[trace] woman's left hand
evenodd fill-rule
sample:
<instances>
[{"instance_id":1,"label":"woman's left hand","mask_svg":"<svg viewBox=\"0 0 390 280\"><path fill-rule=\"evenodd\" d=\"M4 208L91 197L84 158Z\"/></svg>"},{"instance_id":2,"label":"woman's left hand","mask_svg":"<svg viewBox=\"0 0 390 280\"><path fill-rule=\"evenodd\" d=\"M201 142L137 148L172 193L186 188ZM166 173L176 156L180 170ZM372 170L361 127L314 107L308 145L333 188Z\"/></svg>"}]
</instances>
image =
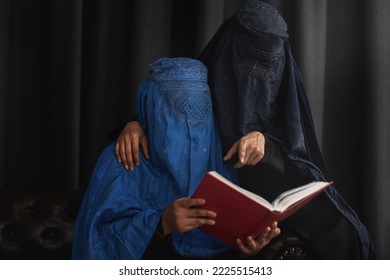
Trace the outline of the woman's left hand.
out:
<instances>
[{"instance_id":1,"label":"woman's left hand","mask_svg":"<svg viewBox=\"0 0 390 280\"><path fill-rule=\"evenodd\" d=\"M237 240L238 247L241 253L244 257L248 257L253 256L260 252L273 238L279 235L281 231L279 227L278 226L277 222L275 222L270 226L272 227L267 227L265 231L255 238L248 236L245 243L238 239Z\"/></svg>"},{"instance_id":2,"label":"woman's left hand","mask_svg":"<svg viewBox=\"0 0 390 280\"><path fill-rule=\"evenodd\" d=\"M255 165L264 157L265 151L265 137L260 131L254 131L249 133L242 137L236 142L233 145L227 153L224 158L225 161L231 159L234 154L238 153L238 161L234 167L239 168L245 165Z\"/></svg>"}]
</instances>

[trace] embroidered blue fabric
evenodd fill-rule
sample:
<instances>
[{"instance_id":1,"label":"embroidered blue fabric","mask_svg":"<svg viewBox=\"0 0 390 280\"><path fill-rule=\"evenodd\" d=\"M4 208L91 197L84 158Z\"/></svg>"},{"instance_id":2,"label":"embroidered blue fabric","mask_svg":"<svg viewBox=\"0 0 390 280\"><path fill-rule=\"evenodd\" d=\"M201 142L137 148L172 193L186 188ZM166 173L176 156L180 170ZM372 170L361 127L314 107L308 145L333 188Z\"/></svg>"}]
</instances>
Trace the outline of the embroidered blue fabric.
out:
<instances>
[{"instance_id":1,"label":"embroidered blue fabric","mask_svg":"<svg viewBox=\"0 0 390 280\"><path fill-rule=\"evenodd\" d=\"M191 195L207 171L215 170L237 183L236 175L234 169L223 162L220 141L214 122L210 93L207 82L207 68L199 61L187 58L161 58L150 65L150 74L141 84L137 93L137 112L148 139L150 150L150 159L146 161L141 153L141 165L132 172L127 170L117 161L114 151L115 143L111 143L102 153L95 167L75 224L73 250L73 259L140 259L154 233L164 209L174 200ZM207 258L215 256L228 249L225 245L198 229L183 234L172 233L172 242L175 249L180 255L196 258Z\"/></svg>"}]
</instances>

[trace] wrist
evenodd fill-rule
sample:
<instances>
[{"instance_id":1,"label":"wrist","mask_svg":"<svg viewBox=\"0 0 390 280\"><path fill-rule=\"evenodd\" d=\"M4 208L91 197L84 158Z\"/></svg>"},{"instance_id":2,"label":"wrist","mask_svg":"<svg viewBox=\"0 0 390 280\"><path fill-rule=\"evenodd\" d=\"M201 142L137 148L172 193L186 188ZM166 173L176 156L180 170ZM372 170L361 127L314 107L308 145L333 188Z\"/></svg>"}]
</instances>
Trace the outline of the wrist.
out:
<instances>
[{"instance_id":1,"label":"wrist","mask_svg":"<svg viewBox=\"0 0 390 280\"><path fill-rule=\"evenodd\" d=\"M173 231L171 231L169 226L167 222L166 221L165 214L165 210L161 218L160 224L160 228L162 236L166 236L170 234Z\"/></svg>"}]
</instances>

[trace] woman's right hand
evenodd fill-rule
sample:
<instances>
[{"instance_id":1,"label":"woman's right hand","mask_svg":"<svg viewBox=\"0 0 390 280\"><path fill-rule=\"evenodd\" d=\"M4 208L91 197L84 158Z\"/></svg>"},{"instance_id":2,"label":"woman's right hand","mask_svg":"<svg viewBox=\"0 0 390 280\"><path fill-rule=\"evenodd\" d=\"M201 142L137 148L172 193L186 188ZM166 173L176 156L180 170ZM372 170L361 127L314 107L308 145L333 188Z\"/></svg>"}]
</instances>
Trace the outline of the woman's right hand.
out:
<instances>
[{"instance_id":1,"label":"woman's right hand","mask_svg":"<svg viewBox=\"0 0 390 280\"><path fill-rule=\"evenodd\" d=\"M138 121L132 121L127 123L121 132L118 138L116 143L115 150L116 156L119 162L123 164L126 169L134 170L134 165L139 166L140 163L139 148L141 146L144 156L149 160L149 155L148 142L143 129Z\"/></svg>"},{"instance_id":2,"label":"woman's right hand","mask_svg":"<svg viewBox=\"0 0 390 280\"><path fill-rule=\"evenodd\" d=\"M199 227L203 225L214 225L215 221L216 213L212 211L195 207L205 204L205 200L200 198L191 198L187 197L176 200L164 210L162 217L162 224L165 236L173 232L183 233L185 232Z\"/></svg>"}]
</instances>

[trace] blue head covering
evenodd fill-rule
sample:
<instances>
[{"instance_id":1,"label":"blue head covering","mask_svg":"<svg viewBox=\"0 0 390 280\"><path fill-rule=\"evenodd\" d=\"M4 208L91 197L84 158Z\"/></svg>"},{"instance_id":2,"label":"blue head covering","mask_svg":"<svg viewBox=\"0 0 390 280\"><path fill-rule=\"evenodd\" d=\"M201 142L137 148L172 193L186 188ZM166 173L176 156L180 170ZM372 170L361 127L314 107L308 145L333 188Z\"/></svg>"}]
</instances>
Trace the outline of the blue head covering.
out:
<instances>
[{"instance_id":1,"label":"blue head covering","mask_svg":"<svg viewBox=\"0 0 390 280\"><path fill-rule=\"evenodd\" d=\"M288 41L287 24L277 10L268 4L258 0L247 0L237 12L223 24L198 58L209 68L209 82L216 118L221 134L223 149L224 154L239 138L252 131L260 131L281 146L286 160L309 180L331 180L323 160L316 136L306 91L302 77L293 58ZM366 229L352 209L346 203L332 185L326 192L327 196L341 213L354 225L360 238L362 257L367 258L374 253L370 237Z\"/></svg>"},{"instance_id":2,"label":"blue head covering","mask_svg":"<svg viewBox=\"0 0 390 280\"><path fill-rule=\"evenodd\" d=\"M210 94L207 82L207 68L199 61L187 58L161 58L150 65L150 75L141 84L137 93L137 113L148 137L150 150L150 160L145 160L141 154L141 165L132 172L128 171L116 160L113 143L102 152L94 170L75 225L73 249L73 259L140 259L156 229L163 211L170 203L179 198L190 196L198 185L206 172L210 170L215 170L236 182L234 170L223 163L219 139L215 129ZM227 249L225 245L197 229L182 234L172 233L172 242L178 253L184 256L199 258L206 258L214 256Z\"/></svg>"}]
</instances>

